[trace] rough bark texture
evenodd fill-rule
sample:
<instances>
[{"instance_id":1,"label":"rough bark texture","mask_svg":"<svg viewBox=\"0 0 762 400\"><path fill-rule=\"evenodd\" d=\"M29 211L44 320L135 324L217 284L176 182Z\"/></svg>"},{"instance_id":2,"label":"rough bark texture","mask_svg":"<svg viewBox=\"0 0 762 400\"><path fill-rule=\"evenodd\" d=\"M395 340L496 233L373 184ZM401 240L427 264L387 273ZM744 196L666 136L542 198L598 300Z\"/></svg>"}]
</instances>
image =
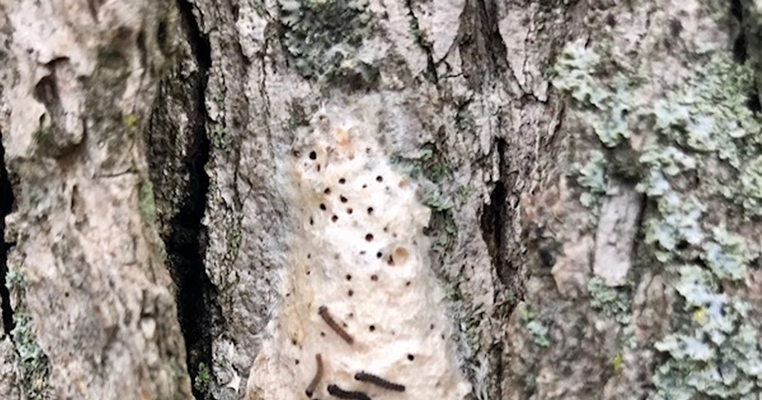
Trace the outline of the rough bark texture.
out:
<instances>
[{"instance_id":1,"label":"rough bark texture","mask_svg":"<svg viewBox=\"0 0 762 400\"><path fill-rule=\"evenodd\" d=\"M0 61L0 124L6 170L0 169L0 212L5 213L5 242L0 251L9 292L2 293L4 333L0 386L4 398L189 398L188 370L197 399L241 399L248 395L248 374L266 338L265 326L277 315L283 271L288 270L295 203L283 194L280 161L291 156L292 145L322 106L351 109L358 104L378 122L372 133L386 158L423 187L421 200L430 207L431 266L447 293L461 370L473 386L472 399L655 399L758 398L762 371L759 340L762 143L759 91L762 6L754 0L513 1L461 0L329 0L128 2L68 1L58 6L8 0L0 1Z\"/></svg>"},{"instance_id":2,"label":"rough bark texture","mask_svg":"<svg viewBox=\"0 0 762 400\"><path fill-rule=\"evenodd\" d=\"M13 382L2 398L108 399L191 398L190 382L186 371L184 345L177 319L172 283L164 265L163 245L156 234L153 197L141 132L146 127L149 108L173 47L174 6L168 2L142 1L120 2L62 2L2 1L0 31L3 37L2 124L4 155L13 188L13 210L5 219L5 241L8 245L6 284L9 289L13 317L2 346L12 368L2 369ZM10 195L4 186L3 199L6 206ZM8 350L11 341L18 359Z\"/></svg>"}]
</instances>

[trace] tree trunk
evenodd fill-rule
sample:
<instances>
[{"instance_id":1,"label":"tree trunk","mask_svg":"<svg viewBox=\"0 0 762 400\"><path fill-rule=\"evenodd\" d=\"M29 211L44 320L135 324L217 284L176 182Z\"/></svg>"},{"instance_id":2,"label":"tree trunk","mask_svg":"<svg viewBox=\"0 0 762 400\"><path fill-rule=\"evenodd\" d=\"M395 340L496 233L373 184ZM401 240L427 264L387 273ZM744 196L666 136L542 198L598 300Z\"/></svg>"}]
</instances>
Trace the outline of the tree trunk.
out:
<instances>
[{"instance_id":1,"label":"tree trunk","mask_svg":"<svg viewBox=\"0 0 762 400\"><path fill-rule=\"evenodd\" d=\"M324 399L341 389L366 392L371 398L516 399L757 399L762 392L759 338L761 286L762 130L758 84L761 7L751 0L534 1L208 0L39 3L31 0L2 0L0 97L3 167L0 176L0 210L6 218L0 260L8 289L2 293L4 339L1 343L0 392L4 398L298 399L307 390ZM404 395L355 378L360 369L406 386ZM317 358L324 372L311 388Z\"/></svg>"}]
</instances>

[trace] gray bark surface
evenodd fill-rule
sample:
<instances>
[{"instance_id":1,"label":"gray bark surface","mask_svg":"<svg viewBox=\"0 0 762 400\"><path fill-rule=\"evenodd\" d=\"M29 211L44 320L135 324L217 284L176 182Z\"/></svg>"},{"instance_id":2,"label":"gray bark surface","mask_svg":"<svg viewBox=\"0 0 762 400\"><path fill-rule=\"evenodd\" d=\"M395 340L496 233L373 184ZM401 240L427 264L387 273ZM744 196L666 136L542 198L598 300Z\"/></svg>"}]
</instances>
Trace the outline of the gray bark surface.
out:
<instances>
[{"instance_id":1,"label":"gray bark surface","mask_svg":"<svg viewBox=\"0 0 762 400\"><path fill-rule=\"evenodd\" d=\"M172 3L148 1L114 2L61 2L7 1L0 3L3 64L0 128L14 197L13 211L5 217L5 243L11 244L7 254L6 282L13 311L13 326L5 326L3 380L16 379L2 398L44 399L170 399L191 398L182 336L179 327L171 280L164 264L163 245L156 234L151 186L141 134L161 71L165 69L172 50L171 30L175 13ZM8 350L10 341L18 357Z\"/></svg>"},{"instance_id":2,"label":"gray bark surface","mask_svg":"<svg viewBox=\"0 0 762 400\"><path fill-rule=\"evenodd\" d=\"M57 6L22 0L0 1L0 128L7 182L14 196L0 196L0 209L4 214L6 282L0 385L1 398L135 398L260 399L247 382L271 321L278 315L281 279L289 267L290 237L298 233L291 200L283 195L284 163L315 113L326 105L350 110L358 103L377 124L373 133L390 161L422 186L421 199L430 209L431 266L446 294L461 371L473 387L471 399L757 399L762 392L759 340L762 149L759 90L759 2L702 0L582 1L376 0L277 1L205 0L101 2L70 1Z\"/></svg>"}]
</instances>

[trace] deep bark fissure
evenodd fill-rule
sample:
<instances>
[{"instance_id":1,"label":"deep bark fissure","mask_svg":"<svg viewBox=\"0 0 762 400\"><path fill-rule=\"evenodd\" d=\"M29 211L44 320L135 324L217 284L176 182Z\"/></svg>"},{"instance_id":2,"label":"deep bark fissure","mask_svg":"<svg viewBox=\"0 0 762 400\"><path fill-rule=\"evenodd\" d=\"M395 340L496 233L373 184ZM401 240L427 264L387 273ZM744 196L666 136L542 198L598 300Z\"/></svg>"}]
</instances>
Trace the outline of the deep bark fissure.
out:
<instances>
[{"instance_id":1,"label":"deep bark fissure","mask_svg":"<svg viewBox=\"0 0 762 400\"><path fill-rule=\"evenodd\" d=\"M733 43L733 53L735 61L741 64L745 63L748 57L747 50L747 45L746 34L743 28L743 7L740 0L730 0L730 15L737 20L739 28L738 33Z\"/></svg>"},{"instance_id":2,"label":"deep bark fissure","mask_svg":"<svg viewBox=\"0 0 762 400\"><path fill-rule=\"evenodd\" d=\"M424 40L422 35L417 17L414 12L412 0L406 0L406 7L407 7L410 20L411 29L415 32L417 32L416 43L425 51L427 58L427 68L426 77L432 82L436 84L438 81L438 76L435 59L433 58L432 45Z\"/></svg>"},{"instance_id":3,"label":"deep bark fissure","mask_svg":"<svg viewBox=\"0 0 762 400\"><path fill-rule=\"evenodd\" d=\"M10 293L9 289L5 283L9 268L7 261L7 256L9 251L13 244L5 242L4 236L5 224L5 218L12 210L15 201L9 176L5 161L5 150L0 139L0 278L2 278L0 284L0 298L2 301L2 316L4 332L8 336L14 327L13 312L10 301ZM0 133L0 138L2 137L2 133Z\"/></svg>"},{"instance_id":4,"label":"deep bark fissure","mask_svg":"<svg viewBox=\"0 0 762 400\"><path fill-rule=\"evenodd\" d=\"M500 177L494 184L490 197L490 204L483 207L481 217L481 228L484 239L487 245L491 260L498 277L504 285L509 285L509 280L505 259L504 244L503 238L505 234L507 209L506 200L508 194L504 180L506 167L504 159L507 145L504 139L498 139L495 149L498 152Z\"/></svg>"},{"instance_id":5,"label":"deep bark fissure","mask_svg":"<svg viewBox=\"0 0 762 400\"><path fill-rule=\"evenodd\" d=\"M188 123L188 140L187 155L183 161L183 167L188 177L188 187L176 215L171 219L168 237L164 237L168 259L168 266L177 287L177 298L179 318L187 353L187 365L192 381L196 382L202 363L207 367L200 381L211 379L213 330L219 311L216 304L217 292L205 270L206 228L202 222L206 209L206 202L210 179L205 170L211 151L211 144L206 128L207 115L205 97L211 60L211 48L208 37L202 32L193 13L193 4L185 0L177 0L181 27L190 45L198 70L188 87L195 88L195 93L188 93L191 118ZM193 384L193 396L198 399L205 398L203 385Z\"/></svg>"},{"instance_id":6,"label":"deep bark fissure","mask_svg":"<svg viewBox=\"0 0 762 400\"><path fill-rule=\"evenodd\" d=\"M462 15L457 39L463 61L463 72L472 89L482 91L488 88L492 83L484 87L485 83L505 79L504 72L508 71L507 56L507 51L500 35L497 18L495 16L497 12L494 2L487 0L467 0Z\"/></svg>"}]
</instances>

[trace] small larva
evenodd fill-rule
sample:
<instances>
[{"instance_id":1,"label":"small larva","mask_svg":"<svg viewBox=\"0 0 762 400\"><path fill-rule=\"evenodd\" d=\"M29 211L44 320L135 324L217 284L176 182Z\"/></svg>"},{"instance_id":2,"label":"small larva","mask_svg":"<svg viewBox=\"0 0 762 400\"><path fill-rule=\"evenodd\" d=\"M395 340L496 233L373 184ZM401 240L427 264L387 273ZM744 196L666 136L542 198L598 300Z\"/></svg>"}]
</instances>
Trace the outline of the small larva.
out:
<instances>
[{"instance_id":1,"label":"small larva","mask_svg":"<svg viewBox=\"0 0 762 400\"><path fill-rule=\"evenodd\" d=\"M355 374L355 379L359 381L367 382L386 389L389 390L403 392L405 391L405 386L400 384L394 383L372 374L362 371Z\"/></svg>"},{"instance_id":2,"label":"small larva","mask_svg":"<svg viewBox=\"0 0 762 400\"><path fill-rule=\"evenodd\" d=\"M308 397L311 398L314 392L322 377L323 373L323 366L321 354L316 354L315 357L317 364L317 369L316 373L314 377L306 389L305 392Z\"/></svg>"},{"instance_id":3,"label":"small larva","mask_svg":"<svg viewBox=\"0 0 762 400\"><path fill-rule=\"evenodd\" d=\"M328 393L333 396L341 399L356 400L371 400L369 396L363 392L355 391L347 391L340 388L334 384L329 384L327 388Z\"/></svg>"},{"instance_id":4,"label":"small larva","mask_svg":"<svg viewBox=\"0 0 762 400\"><path fill-rule=\"evenodd\" d=\"M353 344L354 340L339 324L337 324L328 311L326 306L319 306L318 313L329 326L350 345Z\"/></svg>"}]
</instances>

